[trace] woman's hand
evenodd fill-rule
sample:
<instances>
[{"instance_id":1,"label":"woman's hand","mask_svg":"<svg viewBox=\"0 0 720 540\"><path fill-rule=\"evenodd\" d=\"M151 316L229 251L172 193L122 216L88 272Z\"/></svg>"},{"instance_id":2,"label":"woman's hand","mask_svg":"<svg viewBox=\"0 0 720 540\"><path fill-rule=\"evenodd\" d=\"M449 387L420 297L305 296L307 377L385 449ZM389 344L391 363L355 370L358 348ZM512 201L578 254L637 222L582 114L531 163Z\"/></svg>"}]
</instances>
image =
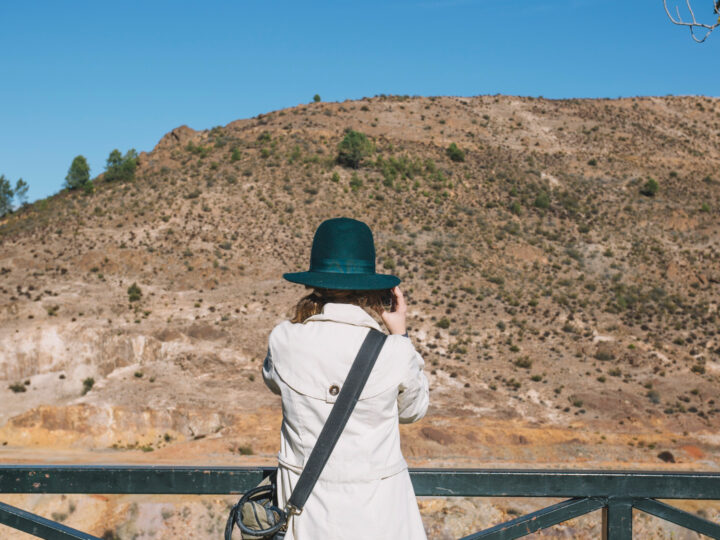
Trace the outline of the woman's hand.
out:
<instances>
[{"instance_id":1,"label":"woman's hand","mask_svg":"<svg viewBox=\"0 0 720 540\"><path fill-rule=\"evenodd\" d=\"M383 310L380 315L390 334L398 334L402 335L406 333L406 319L407 305L403 295L399 287L397 286L391 290L395 298L394 311L387 311Z\"/></svg>"}]
</instances>

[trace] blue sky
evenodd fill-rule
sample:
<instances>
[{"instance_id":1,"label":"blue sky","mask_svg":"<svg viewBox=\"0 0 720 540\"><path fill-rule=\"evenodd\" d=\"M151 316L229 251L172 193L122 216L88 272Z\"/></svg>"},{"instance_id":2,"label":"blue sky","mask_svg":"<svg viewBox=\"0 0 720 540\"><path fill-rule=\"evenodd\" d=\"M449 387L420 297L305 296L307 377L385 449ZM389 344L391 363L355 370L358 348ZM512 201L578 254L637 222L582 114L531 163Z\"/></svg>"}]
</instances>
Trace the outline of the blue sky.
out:
<instances>
[{"instance_id":1,"label":"blue sky","mask_svg":"<svg viewBox=\"0 0 720 540\"><path fill-rule=\"evenodd\" d=\"M59 192L74 155L87 156L93 176L102 172L111 149L149 151L166 132L184 123L198 130L309 101L317 92L328 102L382 94L445 95L512 94L555 98L687 94L720 96L720 29L702 45L692 42L686 29L674 26L666 19L661 0L412 0L307 2L287 1L213 1L153 0L116 2L0 1L0 171L14 183L21 176L30 186L30 201ZM711 0L693 0L697 13L711 16Z\"/></svg>"}]
</instances>

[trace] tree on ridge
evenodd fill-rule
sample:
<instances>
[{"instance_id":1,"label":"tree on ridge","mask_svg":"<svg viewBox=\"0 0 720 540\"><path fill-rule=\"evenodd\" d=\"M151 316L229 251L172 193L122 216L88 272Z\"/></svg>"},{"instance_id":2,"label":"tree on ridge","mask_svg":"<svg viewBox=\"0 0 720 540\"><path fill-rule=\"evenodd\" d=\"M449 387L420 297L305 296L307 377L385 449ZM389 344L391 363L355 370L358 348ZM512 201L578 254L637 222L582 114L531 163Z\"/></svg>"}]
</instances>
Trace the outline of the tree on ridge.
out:
<instances>
[{"instance_id":1,"label":"tree on ridge","mask_svg":"<svg viewBox=\"0 0 720 540\"><path fill-rule=\"evenodd\" d=\"M65 180L67 188L72 190L84 187L90 180L90 168L85 157L81 155L77 155L73 160L67 174Z\"/></svg>"},{"instance_id":2,"label":"tree on ridge","mask_svg":"<svg viewBox=\"0 0 720 540\"><path fill-rule=\"evenodd\" d=\"M5 215L12 211L12 201L14 194L10 181L4 175L0 175L0 217Z\"/></svg>"},{"instance_id":3,"label":"tree on ridge","mask_svg":"<svg viewBox=\"0 0 720 540\"><path fill-rule=\"evenodd\" d=\"M28 184L21 178L17 180L15 189L14 190L14 195L17 202L19 206L23 206L27 204L27 200Z\"/></svg>"},{"instance_id":4,"label":"tree on ridge","mask_svg":"<svg viewBox=\"0 0 720 540\"><path fill-rule=\"evenodd\" d=\"M110 154L106 162L106 171L104 177L105 181L129 181L134 180L134 176L137 165L137 152L133 149L128 150L123 157L119 149L114 149Z\"/></svg>"}]
</instances>

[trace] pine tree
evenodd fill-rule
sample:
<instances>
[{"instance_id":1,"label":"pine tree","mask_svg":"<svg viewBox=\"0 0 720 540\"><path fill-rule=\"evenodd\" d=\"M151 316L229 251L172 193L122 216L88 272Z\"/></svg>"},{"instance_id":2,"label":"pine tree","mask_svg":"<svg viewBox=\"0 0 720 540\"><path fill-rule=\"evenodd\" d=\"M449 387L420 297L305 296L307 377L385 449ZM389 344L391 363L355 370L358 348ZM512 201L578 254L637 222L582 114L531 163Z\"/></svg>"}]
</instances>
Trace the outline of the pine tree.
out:
<instances>
[{"instance_id":1,"label":"pine tree","mask_svg":"<svg viewBox=\"0 0 720 540\"><path fill-rule=\"evenodd\" d=\"M21 178L17 180L15 189L14 190L14 195L18 205L23 206L27 204L27 200L28 184Z\"/></svg>"},{"instance_id":2,"label":"pine tree","mask_svg":"<svg viewBox=\"0 0 720 540\"><path fill-rule=\"evenodd\" d=\"M107 181L129 181L134 180L134 176L137 165L137 152L133 149L128 150L124 157L118 149L114 149L110 154L106 162L106 172L103 178Z\"/></svg>"},{"instance_id":3,"label":"pine tree","mask_svg":"<svg viewBox=\"0 0 720 540\"><path fill-rule=\"evenodd\" d=\"M90 179L90 168L85 157L81 155L77 155L73 160L65 179L67 189L73 189L82 188Z\"/></svg>"},{"instance_id":4,"label":"pine tree","mask_svg":"<svg viewBox=\"0 0 720 540\"><path fill-rule=\"evenodd\" d=\"M0 175L0 217L1 217L12 211L12 201L14 193L10 182L4 175Z\"/></svg>"}]
</instances>

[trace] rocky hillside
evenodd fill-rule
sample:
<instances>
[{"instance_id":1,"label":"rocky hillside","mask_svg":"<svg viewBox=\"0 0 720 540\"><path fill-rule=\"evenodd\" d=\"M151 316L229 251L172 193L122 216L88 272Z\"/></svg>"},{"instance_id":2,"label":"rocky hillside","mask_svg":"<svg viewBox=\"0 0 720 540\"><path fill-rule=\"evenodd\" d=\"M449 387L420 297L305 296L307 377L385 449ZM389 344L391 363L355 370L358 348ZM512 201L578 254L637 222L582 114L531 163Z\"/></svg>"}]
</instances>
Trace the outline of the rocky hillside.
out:
<instances>
[{"instance_id":1,"label":"rocky hillside","mask_svg":"<svg viewBox=\"0 0 720 540\"><path fill-rule=\"evenodd\" d=\"M634 98L615 100L553 100L498 96L466 98L382 96L356 101L302 105L199 132L183 126L168 133L151 152L141 154L134 182L95 181L94 193L62 192L5 218L0 225L0 448L1 460L44 459L46 451L67 460L105 459L232 463L271 461L278 444L279 406L258 375L269 331L305 291L280 279L282 271L306 269L313 231L324 218L346 216L365 220L376 234L379 270L399 274L410 300L411 336L426 360L433 406L425 420L404 430L405 452L416 465L632 466L718 468L720 340L717 309L720 291L720 99L692 97ZM366 134L373 147L354 169L338 162L338 146L349 129Z\"/></svg>"}]
</instances>

